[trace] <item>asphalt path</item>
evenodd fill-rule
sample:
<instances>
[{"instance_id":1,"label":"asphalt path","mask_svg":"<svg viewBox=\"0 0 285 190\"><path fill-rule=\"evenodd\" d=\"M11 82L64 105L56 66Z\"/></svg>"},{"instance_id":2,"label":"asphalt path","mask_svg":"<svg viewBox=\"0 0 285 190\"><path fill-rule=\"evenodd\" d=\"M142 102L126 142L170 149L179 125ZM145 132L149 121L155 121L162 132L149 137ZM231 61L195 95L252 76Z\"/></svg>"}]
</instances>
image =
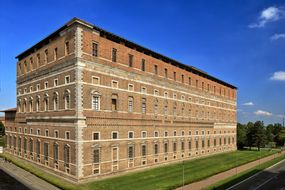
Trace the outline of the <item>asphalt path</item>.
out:
<instances>
[{"instance_id":1,"label":"asphalt path","mask_svg":"<svg viewBox=\"0 0 285 190\"><path fill-rule=\"evenodd\" d=\"M3 190L30 190L30 189L18 181L14 178L12 177L1 169L0 170L0 189Z\"/></svg>"},{"instance_id":2,"label":"asphalt path","mask_svg":"<svg viewBox=\"0 0 285 190\"><path fill-rule=\"evenodd\" d=\"M285 159L277 164L267 169L256 174L237 184L227 189L230 190L285 190Z\"/></svg>"}]
</instances>

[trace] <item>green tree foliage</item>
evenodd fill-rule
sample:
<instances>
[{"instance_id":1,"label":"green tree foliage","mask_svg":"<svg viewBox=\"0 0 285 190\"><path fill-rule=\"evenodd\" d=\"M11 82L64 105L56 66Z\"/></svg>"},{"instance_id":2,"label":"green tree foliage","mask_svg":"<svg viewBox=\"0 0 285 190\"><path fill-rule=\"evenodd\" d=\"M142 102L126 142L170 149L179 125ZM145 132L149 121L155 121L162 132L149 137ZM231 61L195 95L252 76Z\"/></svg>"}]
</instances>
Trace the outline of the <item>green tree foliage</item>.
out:
<instances>
[{"instance_id":1,"label":"green tree foliage","mask_svg":"<svg viewBox=\"0 0 285 190\"><path fill-rule=\"evenodd\" d=\"M265 146L266 142L266 138L264 126L263 122L259 121L258 121L254 123L252 130L253 136L252 135L253 139L253 145L257 147L259 151L260 149L260 148Z\"/></svg>"},{"instance_id":2,"label":"green tree foliage","mask_svg":"<svg viewBox=\"0 0 285 190\"><path fill-rule=\"evenodd\" d=\"M278 135L278 139L281 145L281 146L285 146L285 129L282 129Z\"/></svg>"},{"instance_id":3,"label":"green tree foliage","mask_svg":"<svg viewBox=\"0 0 285 190\"><path fill-rule=\"evenodd\" d=\"M266 128L264 125L262 121L256 121L255 123L249 122L246 124L242 124L238 123L237 126L237 145L238 149L241 149L246 146L250 148L251 150L251 147L258 147L258 149L265 146L266 144L275 147L275 145L280 146L285 146L285 129L282 125L278 123L274 124L269 124Z\"/></svg>"},{"instance_id":4,"label":"green tree foliage","mask_svg":"<svg viewBox=\"0 0 285 190\"><path fill-rule=\"evenodd\" d=\"M246 125L245 125L238 123L237 126L237 145L238 149L243 149L244 145L245 147L247 143L247 129Z\"/></svg>"}]
</instances>

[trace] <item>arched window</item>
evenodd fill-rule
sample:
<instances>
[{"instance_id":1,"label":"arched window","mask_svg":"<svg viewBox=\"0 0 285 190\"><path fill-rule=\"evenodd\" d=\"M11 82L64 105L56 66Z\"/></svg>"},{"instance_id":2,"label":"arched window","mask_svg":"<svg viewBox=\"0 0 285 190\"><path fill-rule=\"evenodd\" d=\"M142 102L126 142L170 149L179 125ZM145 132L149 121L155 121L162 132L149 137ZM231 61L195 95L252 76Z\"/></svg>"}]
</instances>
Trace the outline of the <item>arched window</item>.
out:
<instances>
[{"instance_id":1,"label":"arched window","mask_svg":"<svg viewBox=\"0 0 285 190\"><path fill-rule=\"evenodd\" d=\"M58 104L59 106L58 101L58 92L54 92L53 95L53 102L54 110L58 110Z\"/></svg>"},{"instance_id":2,"label":"arched window","mask_svg":"<svg viewBox=\"0 0 285 190\"><path fill-rule=\"evenodd\" d=\"M49 109L49 96L50 95L46 94L44 96L44 111L48 111Z\"/></svg>"},{"instance_id":3,"label":"arched window","mask_svg":"<svg viewBox=\"0 0 285 190\"><path fill-rule=\"evenodd\" d=\"M100 109L100 97L101 95L96 91L92 91L91 96L92 94L92 103L91 101L92 105L92 109L96 111L99 111Z\"/></svg>"},{"instance_id":4,"label":"arched window","mask_svg":"<svg viewBox=\"0 0 285 190\"><path fill-rule=\"evenodd\" d=\"M39 94L36 98L36 111L38 112L40 109L40 98Z\"/></svg>"},{"instance_id":5,"label":"arched window","mask_svg":"<svg viewBox=\"0 0 285 190\"><path fill-rule=\"evenodd\" d=\"M32 112L33 112L33 98L31 96L29 99L29 111Z\"/></svg>"},{"instance_id":6,"label":"arched window","mask_svg":"<svg viewBox=\"0 0 285 190\"><path fill-rule=\"evenodd\" d=\"M64 94L65 108L66 109L70 109L70 92L67 88L67 90L65 90Z\"/></svg>"},{"instance_id":7,"label":"arched window","mask_svg":"<svg viewBox=\"0 0 285 190\"><path fill-rule=\"evenodd\" d=\"M21 99L18 99L17 102L17 108L18 112L21 112Z\"/></svg>"},{"instance_id":8,"label":"arched window","mask_svg":"<svg viewBox=\"0 0 285 190\"><path fill-rule=\"evenodd\" d=\"M25 97L23 104L23 112L26 112L27 100Z\"/></svg>"},{"instance_id":9,"label":"arched window","mask_svg":"<svg viewBox=\"0 0 285 190\"><path fill-rule=\"evenodd\" d=\"M70 147L67 143L65 146L64 144L64 163L65 167L68 167L69 169L70 159Z\"/></svg>"}]
</instances>

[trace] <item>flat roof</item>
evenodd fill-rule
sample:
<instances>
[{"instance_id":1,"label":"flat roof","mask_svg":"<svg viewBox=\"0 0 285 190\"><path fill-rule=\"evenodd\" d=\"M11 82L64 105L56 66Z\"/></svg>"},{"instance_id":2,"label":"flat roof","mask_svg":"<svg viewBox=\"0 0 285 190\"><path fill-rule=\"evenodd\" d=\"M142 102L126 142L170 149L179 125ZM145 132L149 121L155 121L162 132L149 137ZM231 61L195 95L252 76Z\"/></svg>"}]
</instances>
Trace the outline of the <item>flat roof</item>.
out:
<instances>
[{"instance_id":1,"label":"flat roof","mask_svg":"<svg viewBox=\"0 0 285 190\"><path fill-rule=\"evenodd\" d=\"M134 48L138 51L150 56L156 58L180 68L186 70L195 74L211 80L231 88L236 89L237 89L237 87L219 79L201 70L196 68L193 66L186 65L178 61L161 54L144 47L112 33L92 24L82 20L75 17L68 22L57 30L49 35L45 38L37 43L35 45L16 56L17 59L20 60L28 56L45 45L48 44L50 39L60 35L59 34L59 33L70 26L75 23L83 25L100 32L100 36L103 36L110 40L118 43L123 42L127 47Z\"/></svg>"},{"instance_id":2,"label":"flat roof","mask_svg":"<svg viewBox=\"0 0 285 190\"><path fill-rule=\"evenodd\" d=\"M9 108L11 109L1 110L0 111L1 112L16 112L17 110L17 108Z\"/></svg>"}]
</instances>

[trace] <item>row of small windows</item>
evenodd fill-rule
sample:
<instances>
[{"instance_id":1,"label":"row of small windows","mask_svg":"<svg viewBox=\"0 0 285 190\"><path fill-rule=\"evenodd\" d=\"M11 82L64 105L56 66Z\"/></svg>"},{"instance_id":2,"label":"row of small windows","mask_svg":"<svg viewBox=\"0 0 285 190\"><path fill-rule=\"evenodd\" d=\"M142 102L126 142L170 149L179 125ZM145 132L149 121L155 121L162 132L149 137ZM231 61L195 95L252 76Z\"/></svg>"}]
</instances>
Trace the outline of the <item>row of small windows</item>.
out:
<instances>
[{"instance_id":1,"label":"row of small windows","mask_svg":"<svg viewBox=\"0 0 285 190\"><path fill-rule=\"evenodd\" d=\"M23 100L19 99L17 104L18 106L18 112L33 112L34 110L34 101L32 97L28 98L30 99L24 98ZM43 111L50 111L49 104L50 99L48 94L45 94L43 98L43 101L41 101L41 97L38 95L36 96L35 105L35 111L37 112L41 111L41 102L44 104L43 109L44 107ZM64 101L64 109L68 110L69 108L70 110L70 92L67 88L64 93L63 95ZM53 103L53 110L59 110L59 93L54 91L52 99ZM29 110L27 109L27 105L29 106Z\"/></svg>"},{"instance_id":2,"label":"row of small windows","mask_svg":"<svg viewBox=\"0 0 285 190\"><path fill-rule=\"evenodd\" d=\"M213 119L218 117L223 119L226 120L232 120L234 116L234 114L228 113L225 111L224 112L220 111L217 112L213 111L209 111L207 112L203 110L202 111L196 110L196 112L192 112L192 109L189 109L187 114L183 105L180 111L180 115L183 116L188 114L191 117L195 117L205 119L209 119L207 120ZM92 103L92 109L96 111L100 111L101 100L101 96L98 92L94 92L96 93L93 93L92 98L91 105ZM179 116L178 115L177 106L173 106L172 111L172 113L169 113L169 107L168 105L164 105L162 114L167 115ZM114 111L118 111L118 95L114 94L111 97L111 110ZM135 103L134 102L134 98L130 96L128 99L127 104L128 108L128 112L133 112ZM146 112L147 114L147 99L142 97L141 102L141 113L145 114ZM153 110L154 114L159 114L159 106L158 102L155 102Z\"/></svg>"},{"instance_id":3,"label":"row of small windows","mask_svg":"<svg viewBox=\"0 0 285 190\"><path fill-rule=\"evenodd\" d=\"M100 140L100 132L93 132L92 135L92 140ZM115 131L112 131L111 134L111 139L118 139L119 137L119 132ZM128 138L131 139L135 137L133 131L129 131L128 134ZM147 138L147 131L142 131L141 134L140 138ZM165 135L162 137L167 137L169 136L169 132L168 131L164 131L163 135ZM201 131L201 135L210 135L210 131L206 131L208 132L206 134L205 131ZM155 135L152 137L159 137L159 132L157 131L155 131L153 135ZM177 131L173 131L173 137L174 137L178 136ZM181 136L186 136L185 131L181 131ZM192 136L192 131L189 131L188 134L188 136ZM197 136L199 135L199 131L195 131L195 135ZM226 134L226 132L228 132L229 135L231 131L226 131L224 131L224 134ZM222 131L220 131L220 136L222 133ZM216 131L214 131L214 134L216 134ZM231 132L234 133L234 131Z\"/></svg>"},{"instance_id":4,"label":"row of small windows","mask_svg":"<svg viewBox=\"0 0 285 190\"><path fill-rule=\"evenodd\" d=\"M212 102L200 99L200 102L199 100L194 98L192 100L192 97L188 97L188 101L190 102L194 102L207 105L212 105L217 104L217 106L224 107L230 107L230 105L222 103ZM119 88L119 82L115 80L112 80L111 83L111 87L116 89ZM100 84L100 77L93 76L92 79L92 84ZM148 93L146 87L142 86L140 90L141 93L146 94ZM134 84L128 84L128 90L130 91L134 91ZM159 90L155 89L153 91L153 95L156 96L160 96L160 94ZM170 98L169 93L170 92L164 91L163 93L163 97L168 98ZM185 95L181 95L180 98L182 101L186 101L186 97ZM173 93L172 99L178 99L178 97L176 93Z\"/></svg>"},{"instance_id":5,"label":"row of small windows","mask_svg":"<svg viewBox=\"0 0 285 190\"><path fill-rule=\"evenodd\" d=\"M65 76L64 84L69 84L70 82L70 76L68 75L69 76ZM58 79L56 79L58 78L54 79L53 83L53 87L55 87L59 85ZM48 81L45 81L44 84L44 88L42 89L46 89L49 88L49 84ZM40 85L41 84L37 84L36 87L35 91L37 91L41 90ZM30 93L33 92L33 86L30 86L29 91ZM23 93L24 94L28 93L27 92L27 88L24 88ZM21 95L21 89L18 90L18 95Z\"/></svg>"},{"instance_id":6,"label":"row of small windows","mask_svg":"<svg viewBox=\"0 0 285 190\"><path fill-rule=\"evenodd\" d=\"M39 136L43 135L47 137L51 137L51 136L48 129L46 129L44 130L44 134L41 133L41 129L38 129L34 131L34 129L32 128L30 128L29 133L30 134L35 134ZM24 128L23 132L21 127L18 127L18 130L16 130L16 126L14 130L18 132L19 133L21 133L28 134L28 129L26 128ZM52 137L59 138L60 135L58 130L55 130L54 132L54 136ZM70 131L65 131L65 139L70 139ZM12 131L12 126L10 130Z\"/></svg>"},{"instance_id":7,"label":"row of small windows","mask_svg":"<svg viewBox=\"0 0 285 190\"><path fill-rule=\"evenodd\" d=\"M219 88L214 85L207 84L204 82L200 82L199 80L195 80L193 84L193 82L191 77L188 77L188 85L193 85L197 88L199 88L199 86L201 86L200 88L204 91L211 92L215 93L213 94L219 93L220 96L225 96L227 95L229 97L235 98L235 94L233 91L231 96L231 91L230 89L226 90L225 88L219 87ZM92 45L92 55L96 57L98 56L98 44L97 42L93 42ZM117 56L118 52L116 48L112 48L112 62L117 62ZM128 54L128 63L129 67L133 67L134 59L134 55L130 54ZM145 59L141 59L141 64L140 69L143 71L145 71L145 67L146 62ZM169 78L168 74L168 70L166 67L164 70L164 76L165 78ZM158 74L158 65L154 65L154 72L157 76ZM177 74L174 70L173 75L173 80L176 81L177 81ZM182 73L181 75L181 82L184 83L185 83L185 77Z\"/></svg>"},{"instance_id":8,"label":"row of small windows","mask_svg":"<svg viewBox=\"0 0 285 190\"><path fill-rule=\"evenodd\" d=\"M22 69L22 65L20 62L19 65L19 75L26 73L35 69L40 66L41 61L42 61L41 55L42 54L38 53L36 55L36 61L34 61L34 57L30 57L29 62L29 66L26 60L23 62L23 71ZM70 45L69 41L66 41L65 44L64 49L64 56L66 56L70 54ZM48 60L49 54L49 49L45 49L44 52L43 63L46 64L51 60ZM53 61L54 61L58 60L59 56L58 55L58 47L55 47L53 50Z\"/></svg>"},{"instance_id":9,"label":"row of small windows","mask_svg":"<svg viewBox=\"0 0 285 190\"><path fill-rule=\"evenodd\" d=\"M172 151L171 151L169 146L171 143L169 142L165 142L164 141L162 149L163 148L162 152L164 153L168 153L172 152L175 153L178 151L178 146L180 142L180 151L185 151L187 141L182 140L180 141L181 142L177 141L172 142ZM189 140L188 143L188 150L192 152L193 144L196 151L200 148L204 149L205 147L209 148L211 145L210 139L202 139L200 142L197 138L194 140ZM213 144L214 147L222 145L222 141L224 141L223 143L224 145L229 144L234 144L235 142L235 138L233 137L226 137L222 138L220 137L214 139ZM136 144L132 143L127 145L127 158L130 159L134 159L135 157L135 145ZM93 163L100 163L101 161L101 152L99 147L97 147L93 149ZM140 145L141 147L140 154L143 158L147 156L147 148L147 144L142 144ZM161 143L154 143L153 146L153 153L154 155L158 155L160 151L159 148L159 144ZM115 155L116 159L117 161L118 157L119 156ZM119 148L117 147L113 147L117 150ZM195 142L195 144L191 143ZM111 152L114 153L114 151Z\"/></svg>"},{"instance_id":10,"label":"row of small windows","mask_svg":"<svg viewBox=\"0 0 285 190\"><path fill-rule=\"evenodd\" d=\"M20 156L22 152L22 147L25 157L29 151L30 158L33 159L34 157L34 152L36 156L36 160L41 163L41 155L43 152L44 160L45 164L48 165L49 163L49 157L50 157L49 153L50 143L44 142L43 145L43 149L42 151L41 140L38 139L34 141L34 139L32 138L23 138L23 143L21 137L11 136L13 135L7 135L7 140L8 146L10 149L14 148L15 152L18 147L18 152ZM65 171L69 173L70 163L70 158L71 154L70 150L70 146L69 144L65 144L64 146L63 144L63 159L64 163ZM56 169L58 169L59 157L60 151L60 145L56 142L55 142L51 145L53 149L53 159ZM34 144L35 142L35 147L34 148Z\"/></svg>"}]
</instances>

